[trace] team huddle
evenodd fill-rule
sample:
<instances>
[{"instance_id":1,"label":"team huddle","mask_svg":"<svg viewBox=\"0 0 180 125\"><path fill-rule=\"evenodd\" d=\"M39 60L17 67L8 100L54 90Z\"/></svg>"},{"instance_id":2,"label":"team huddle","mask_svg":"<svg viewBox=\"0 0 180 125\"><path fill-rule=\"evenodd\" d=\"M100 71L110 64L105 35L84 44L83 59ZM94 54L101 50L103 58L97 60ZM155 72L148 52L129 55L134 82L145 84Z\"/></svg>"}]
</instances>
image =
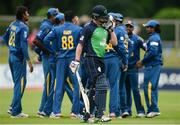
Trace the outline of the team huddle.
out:
<instances>
[{"instance_id":1,"label":"team huddle","mask_svg":"<svg viewBox=\"0 0 180 125\"><path fill-rule=\"evenodd\" d=\"M102 5L96 5L92 10L92 20L88 22L83 26L78 26L78 17L71 10L62 13L56 8L49 8L47 14L47 18L43 20L35 39L33 41L33 50L37 53L39 61L42 61L44 76L44 86L40 106L36 117L48 117L56 119L62 117L61 107L65 91L72 103L70 117L76 118L80 118L91 123L95 123L99 121L104 122L110 121L114 118L124 118L132 116L132 99L131 90L132 92L137 113L137 117L144 117L151 118L160 115L158 104L158 85L162 64L163 66L162 53L162 45L160 35L160 26L159 22L155 20L151 20L144 24L143 24L149 36L146 42L139 36L133 33L135 24L130 20L124 23L124 18L122 14L114 12L108 13L106 8ZM29 57L28 50L28 43L27 41L29 29L27 24L29 15L27 7L19 6L16 12L16 20L11 23L4 34L3 39L6 43L9 49L9 64L14 84L14 95L8 111L12 118L27 118L29 115L22 112L21 100L26 86L26 63L27 63L31 72L33 72L33 66ZM138 69L144 67L144 82L143 86L147 111L145 109L139 88L138 81ZM109 90L109 115L105 116L106 106L106 98L108 88ZM144 58L140 61L140 48L145 52Z\"/></svg>"}]
</instances>

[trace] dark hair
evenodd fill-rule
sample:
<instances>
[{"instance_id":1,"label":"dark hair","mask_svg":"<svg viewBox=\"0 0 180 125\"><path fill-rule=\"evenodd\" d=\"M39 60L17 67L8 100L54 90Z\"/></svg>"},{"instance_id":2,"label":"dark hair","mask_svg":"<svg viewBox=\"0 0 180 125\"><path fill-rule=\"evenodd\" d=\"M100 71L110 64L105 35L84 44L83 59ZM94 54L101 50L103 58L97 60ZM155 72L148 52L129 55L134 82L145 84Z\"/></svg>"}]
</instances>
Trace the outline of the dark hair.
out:
<instances>
[{"instance_id":1,"label":"dark hair","mask_svg":"<svg viewBox=\"0 0 180 125\"><path fill-rule=\"evenodd\" d=\"M18 6L16 10L16 19L21 20L22 20L23 16L23 13L24 15L26 11L28 11L27 7L23 6Z\"/></svg>"},{"instance_id":2,"label":"dark hair","mask_svg":"<svg viewBox=\"0 0 180 125\"><path fill-rule=\"evenodd\" d=\"M47 19L50 19L52 16L50 13L47 13Z\"/></svg>"},{"instance_id":3,"label":"dark hair","mask_svg":"<svg viewBox=\"0 0 180 125\"><path fill-rule=\"evenodd\" d=\"M155 32L160 33L161 33L160 25L156 25L155 28L154 26Z\"/></svg>"},{"instance_id":4,"label":"dark hair","mask_svg":"<svg viewBox=\"0 0 180 125\"><path fill-rule=\"evenodd\" d=\"M75 16L74 12L71 10L69 10L64 13L65 15L65 21L72 22L72 20Z\"/></svg>"}]
</instances>

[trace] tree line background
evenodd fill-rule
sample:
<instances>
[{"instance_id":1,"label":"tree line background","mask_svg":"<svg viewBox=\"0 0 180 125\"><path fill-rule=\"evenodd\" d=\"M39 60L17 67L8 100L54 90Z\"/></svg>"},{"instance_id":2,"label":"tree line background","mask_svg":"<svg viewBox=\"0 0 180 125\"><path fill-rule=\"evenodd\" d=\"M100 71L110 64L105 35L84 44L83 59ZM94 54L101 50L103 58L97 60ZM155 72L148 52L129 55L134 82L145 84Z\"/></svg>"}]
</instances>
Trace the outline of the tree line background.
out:
<instances>
[{"instance_id":1,"label":"tree line background","mask_svg":"<svg viewBox=\"0 0 180 125\"><path fill-rule=\"evenodd\" d=\"M117 12L122 13L125 17L140 18L161 18L176 19L180 19L180 0L1 0L0 9L0 15L11 15L15 14L15 10L17 5L23 5L27 6L32 16L43 16L48 7L55 7L59 8L60 11L63 12L70 9L75 11L77 15L81 15L86 14L90 15L91 10L94 6L98 4L102 4L105 5L110 12Z\"/></svg>"}]
</instances>

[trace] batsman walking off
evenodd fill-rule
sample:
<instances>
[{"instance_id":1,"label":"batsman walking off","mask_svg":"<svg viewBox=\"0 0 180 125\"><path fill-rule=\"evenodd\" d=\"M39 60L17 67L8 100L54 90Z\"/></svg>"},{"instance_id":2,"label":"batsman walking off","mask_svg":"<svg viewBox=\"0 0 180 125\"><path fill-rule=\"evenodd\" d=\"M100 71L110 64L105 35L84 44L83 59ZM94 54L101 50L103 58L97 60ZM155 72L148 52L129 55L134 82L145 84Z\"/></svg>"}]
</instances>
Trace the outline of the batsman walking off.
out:
<instances>
[{"instance_id":1,"label":"batsman walking off","mask_svg":"<svg viewBox=\"0 0 180 125\"><path fill-rule=\"evenodd\" d=\"M100 5L98 5L93 8L92 13L92 21L84 27L81 34L80 41L76 49L76 54L75 61L72 61L71 64L74 67L78 67L80 60L81 54L85 55L84 60L84 62L86 66L86 71L88 75L89 83L93 88L94 86L95 94L94 99L96 107L95 116L95 117L90 118L89 117L88 122L93 123L100 121L106 122L111 120L110 118L105 116L103 112L104 110L105 112L106 102L106 97L108 86L107 80L106 79L105 70L104 57L105 53L106 43L112 43L113 46L118 44L117 43L117 39L115 34L111 27L107 28L105 25L109 19L108 12L107 14L107 10L104 6ZM90 99L90 105L93 100ZM110 38L108 36L109 34Z\"/></svg>"}]
</instances>

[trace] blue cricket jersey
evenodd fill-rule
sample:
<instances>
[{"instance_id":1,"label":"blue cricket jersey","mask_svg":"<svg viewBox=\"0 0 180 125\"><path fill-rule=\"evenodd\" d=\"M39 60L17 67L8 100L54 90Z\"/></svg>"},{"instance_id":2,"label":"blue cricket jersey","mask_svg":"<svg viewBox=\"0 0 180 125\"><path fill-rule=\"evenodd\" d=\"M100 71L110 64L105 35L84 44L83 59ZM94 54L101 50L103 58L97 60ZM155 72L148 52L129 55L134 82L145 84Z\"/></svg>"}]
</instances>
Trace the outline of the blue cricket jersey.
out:
<instances>
[{"instance_id":1,"label":"blue cricket jersey","mask_svg":"<svg viewBox=\"0 0 180 125\"><path fill-rule=\"evenodd\" d=\"M15 20L17 21L12 22L7 29L5 35L4 33L3 39L6 43L8 45L9 51L10 56L14 56L16 59L17 60L21 60L19 61L25 60L29 60L28 47L28 41L27 41L29 30L28 26L23 22L19 20Z\"/></svg>"},{"instance_id":2,"label":"blue cricket jersey","mask_svg":"<svg viewBox=\"0 0 180 125\"><path fill-rule=\"evenodd\" d=\"M128 59L132 52L132 44L130 39L129 38L128 34L127 33L126 26L122 24L122 25L119 26L120 31L121 29L122 34L124 37L119 38L122 40L123 40L125 47L125 48L127 52L126 56L127 58L127 65L129 63L128 60ZM125 62L125 64L126 64L126 63Z\"/></svg>"},{"instance_id":3,"label":"blue cricket jersey","mask_svg":"<svg viewBox=\"0 0 180 125\"><path fill-rule=\"evenodd\" d=\"M121 61L122 59L123 64L127 65L128 63L128 52L125 47L124 42L125 38L125 34L124 30L122 30L121 26L119 26L115 28L114 31L117 37L118 43L118 45L113 49L112 45L110 42L109 45L107 47L107 52L105 56L105 58L107 58L115 56L120 56Z\"/></svg>"},{"instance_id":4,"label":"blue cricket jersey","mask_svg":"<svg viewBox=\"0 0 180 125\"><path fill-rule=\"evenodd\" d=\"M155 32L149 35L149 39L147 41L147 50L142 61L142 63L146 66L152 66L160 64L162 65L163 64L162 55L162 44L160 36L158 33Z\"/></svg>"},{"instance_id":5,"label":"blue cricket jersey","mask_svg":"<svg viewBox=\"0 0 180 125\"><path fill-rule=\"evenodd\" d=\"M81 27L69 22L66 22L62 25L54 27L52 31L46 36L44 40L45 46L49 46L51 43L51 41L56 42L57 46L56 50L58 51L56 52L57 58L64 58L75 57L75 53L76 47L79 41L81 29L82 29ZM49 49L50 51L52 50L50 49Z\"/></svg>"},{"instance_id":6,"label":"blue cricket jersey","mask_svg":"<svg viewBox=\"0 0 180 125\"><path fill-rule=\"evenodd\" d=\"M44 45L45 45L43 39L44 41L45 36L51 31L54 25L53 24L49 19L44 19L41 24L39 31L36 36L37 39ZM40 54L41 50L38 48L37 47L35 51L39 54ZM48 45L44 46L48 49L52 48L51 47L51 45L47 46Z\"/></svg>"},{"instance_id":7,"label":"blue cricket jersey","mask_svg":"<svg viewBox=\"0 0 180 125\"><path fill-rule=\"evenodd\" d=\"M136 63L139 59L140 61L140 48L143 48L141 49L146 50L146 44L142 38L135 34L131 34L133 35L129 35L129 39L131 40L132 46L132 51L130 55L129 56L128 68L131 69L131 68L135 68ZM130 49L129 51L131 51Z\"/></svg>"}]
</instances>

